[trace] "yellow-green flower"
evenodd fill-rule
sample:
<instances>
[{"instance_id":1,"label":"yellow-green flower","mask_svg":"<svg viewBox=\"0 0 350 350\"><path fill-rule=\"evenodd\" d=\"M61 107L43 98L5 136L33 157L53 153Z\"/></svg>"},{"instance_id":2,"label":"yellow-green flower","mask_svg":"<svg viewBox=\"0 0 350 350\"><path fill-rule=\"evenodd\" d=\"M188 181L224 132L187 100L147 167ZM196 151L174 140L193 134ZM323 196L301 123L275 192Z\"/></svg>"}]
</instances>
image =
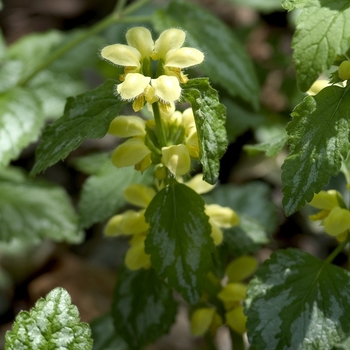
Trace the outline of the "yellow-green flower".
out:
<instances>
[{"instance_id":1,"label":"yellow-green flower","mask_svg":"<svg viewBox=\"0 0 350 350\"><path fill-rule=\"evenodd\" d=\"M203 307L204 308L199 308L194 311L191 317L191 331L194 336L201 336L205 334L209 329L214 335L217 329L224 323L221 317L217 312L215 308Z\"/></svg>"},{"instance_id":2,"label":"yellow-green flower","mask_svg":"<svg viewBox=\"0 0 350 350\"><path fill-rule=\"evenodd\" d=\"M334 190L327 191L321 191L317 194L314 195L313 200L308 204L318 209L322 209L317 213L308 217L314 221L321 220L324 227L325 232L332 236L336 236L338 240L343 240L347 237L347 232L350 228L350 211L345 207L344 202L341 195L338 191Z\"/></svg>"},{"instance_id":3,"label":"yellow-green flower","mask_svg":"<svg viewBox=\"0 0 350 350\"><path fill-rule=\"evenodd\" d=\"M182 144L177 145L173 145L168 147L162 147L162 161L163 165L167 167L171 173L177 176L186 175L189 171L191 166L191 162L189 152L186 146Z\"/></svg>"}]
</instances>

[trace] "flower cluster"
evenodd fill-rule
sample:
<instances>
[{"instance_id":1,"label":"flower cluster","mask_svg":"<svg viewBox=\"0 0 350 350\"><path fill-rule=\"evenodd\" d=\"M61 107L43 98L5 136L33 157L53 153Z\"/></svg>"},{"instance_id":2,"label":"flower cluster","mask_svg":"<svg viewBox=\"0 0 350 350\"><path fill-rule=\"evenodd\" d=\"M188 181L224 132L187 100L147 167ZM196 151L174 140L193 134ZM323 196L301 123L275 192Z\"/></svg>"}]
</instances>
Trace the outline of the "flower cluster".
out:
<instances>
[{"instance_id":1,"label":"flower cluster","mask_svg":"<svg viewBox=\"0 0 350 350\"><path fill-rule=\"evenodd\" d=\"M192 109L188 108L182 113L178 111L169 114L161 113L167 144L162 147L157 140L156 127L154 120L145 121L141 118L137 116L119 116L114 119L110 125L109 133L116 136L128 139L116 148L112 156L112 162L117 167L125 167L134 165L136 170L144 171L152 164L158 165L155 174L159 180L165 175L159 168L165 167L175 176L180 176L188 173L191 167L191 159L198 159L199 155L198 137Z\"/></svg>"},{"instance_id":2,"label":"flower cluster","mask_svg":"<svg viewBox=\"0 0 350 350\"><path fill-rule=\"evenodd\" d=\"M257 262L255 258L248 256L242 256L232 261L226 268L226 275L228 279L228 283L220 291L216 296L223 304L225 311L224 318L227 325L238 334L243 334L246 330L246 315L245 317L242 303L246 297L247 284L241 282L253 274L257 267ZM223 325L223 320L215 306L209 307L201 307L196 309L192 315L191 320L191 331L196 336L200 336L209 330L210 332L214 334L219 326Z\"/></svg>"},{"instance_id":3,"label":"flower cluster","mask_svg":"<svg viewBox=\"0 0 350 350\"><path fill-rule=\"evenodd\" d=\"M102 58L114 64L125 67L124 74L119 77L122 83L117 86L117 92L123 100L133 101L133 109L137 111L141 110L146 102L152 104L159 101L161 108L165 111L169 111L177 100L179 100L181 93L181 88L180 83L186 83L188 79L183 73L182 69L190 67L199 64L203 61L204 57L202 52L194 48L182 47L185 41L186 33L182 30L174 28L163 31L155 43L149 30L143 27L133 27L126 34L126 38L128 45L118 44L110 45L103 48L101 52ZM154 71L152 61L156 61L159 63Z\"/></svg>"},{"instance_id":4,"label":"flower cluster","mask_svg":"<svg viewBox=\"0 0 350 350\"><path fill-rule=\"evenodd\" d=\"M124 235L132 237L129 241L130 247L126 254L125 261L126 266L131 270L137 270L141 268L149 268L151 265L149 255L145 254L144 244L147 234L150 225L146 222L144 214L147 207L156 194L156 190L152 187L139 184L132 184L125 189L123 193L125 200L131 204L142 209L136 210L128 210L124 213L113 216L108 222L105 228L105 234L108 236L119 236ZM211 235L216 246L221 243L223 239L222 228L226 228L234 226L239 223L239 217L232 209L214 204L212 205L206 205L206 213L209 217L209 222L212 228ZM185 184L195 190L200 194L210 191L213 187L202 180L202 175L198 174Z\"/></svg>"},{"instance_id":5,"label":"flower cluster","mask_svg":"<svg viewBox=\"0 0 350 350\"><path fill-rule=\"evenodd\" d=\"M332 236L336 237L340 241L345 240L347 236L347 232L350 228L350 211L347 209L341 194L335 190L330 190L326 191L321 191L317 194L315 194L312 200L309 204L318 209L322 209L317 213L308 217L313 221L322 220L322 224L324 227L325 232Z\"/></svg>"}]
</instances>

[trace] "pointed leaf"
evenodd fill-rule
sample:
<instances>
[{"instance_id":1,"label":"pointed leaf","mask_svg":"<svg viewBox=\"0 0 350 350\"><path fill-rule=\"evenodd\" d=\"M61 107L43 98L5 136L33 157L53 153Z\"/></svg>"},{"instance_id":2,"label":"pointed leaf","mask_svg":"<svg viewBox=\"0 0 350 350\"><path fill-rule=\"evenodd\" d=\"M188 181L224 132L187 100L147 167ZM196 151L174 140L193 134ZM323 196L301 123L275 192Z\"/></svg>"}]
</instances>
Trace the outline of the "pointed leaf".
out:
<instances>
[{"instance_id":1,"label":"pointed leaf","mask_svg":"<svg viewBox=\"0 0 350 350\"><path fill-rule=\"evenodd\" d=\"M211 253L214 249L214 244L211 235L211 228L204 210L204 202L201 196L185 185L175 182L157 193L148 207L145 214L146 219L151 225L145 243L145 252L151 255L151 263L161 277L168 279L168 284L181 293L183 297L191 303L197 302L200 297L204 286L206 275L209 270L211 262Z\"/></svg>"},{"instance_id":2,"label":"pointed leaf","mask_svg":"<svg viewBox=\"0 0 350 350\"><path fill-rule=\"evenodd\" d=\"M294 249L274 252L258 271L255 278L250 282L247 294L246 307L248 335L251 344L258 350L285 350L332 349L333 345L343 340L350 332L350 324L348 320L350 309L349 297L350 291L350 272L320 260L304 252Z\"/></svg>"},{"instance_id":3,"label":"pointed leaf","mask_svg":"<svg viewBox=\"0 0 350 350\"><path fill-rule=\"evenodd\" d=\"M194 47L202 50L205 54L205 61L200 65L200 69L216 83L225 88L230 95L237 96L257 107L259 102L259 88L257 78L252 63L243 46L234 35L234 33L221 21L205 10L187 1L172 1L166 11L157 11L153 17L155 29L160 32L172 27L179 27L183 29L188 33L186 46ZM205 25L198 25L198 23L205 23Z\"/></svg>"},{"instance_id":4,"label":"pointed leaf","mask_svg":"<svg viewBox=\"0 0 350 350\"><path fill-rule=\"evenodd\" d=\"M79 203L79 207L80 225L84 228L90 227L92 224L104 221L114 215L122 205L126 204L123 195L123 190L129 185L133 183L151 183L152 181L150 177L145 172L143 175L139 172L135 171L133 167L123 168L116 168L112 163L110 159L108 159L97 173L87 179L83 186Z\"/></svg>"},{"instance_id":5,"label":"pointed leaf","mask_svg":"<svg viewBox=\"0 0 350 350\"><path fill-rule=\"evenodd\" d=\"M32 142L36 141L39 135L41 129L44 123L44 117L40 103L34 94L29 90L22 88L14 88L0 95L0 108L1 112L0 119L0 165L8 165L10 161L17 158L22 150Z\"/></svg>"},{"instance_id":6,"label":"pointed leaf","mask_svg":"<svg viewBox=\"0 0 350 350\"><path fill-rule=\"evenodd\" d=\"M0 175L0 241L10 241L14 239L36 243L48 238L57 241L64 241L74 243L82 242L82 232L79 232L77 223L78 220L68 196L63 189L43 181L35 181L29 180L17 171L13 170L1 170Z\"/></svg>"},{"instance_id":7,"label":"pointed leaf","mask_svg":"<svg viewBox=\"0 0 350 350\"><path fill-rule=\"evenodd\" d=\"M160 279L152 268L147 270L131 271L124 267L120 272L114 296L112 307L112 315L116 331L124 338L131 348L137 350L150 343L167 333L174 322L177 311L177 303L174 301L171 289Z\"/></svg>"},{"instance_id":8,"label":"pointed leaf","mask_svg":"<svg viewBox=\"0 0 350 350\"><path fill-rule=\"evenodd\" d=\"M44 130L43 139L36 152L36 162L32 170L32 174L36 174L44 170L48 167L65 158L69 153L75 149L87 138L101 138L107 133L110 123L118 114L125 103L113 94L115 82L117 81L109 80L94 90L90 91L73 98L68 98L63 116Z\"/></svg>"},{"instance_id":9,"label":"pointed leaf","mask_svg":"<svg viewBox=\"0 0 350 350\"><path fill-rule=\"evenodd\" d=\"M227 145L227 139L225 126L226 112L225 108L219 101L217 91L209 85L208 79L204 78L190 79L190 81L182 86L183 89L182 94L183 99L190 102L194 113L198 136L200 162L203 166L203 179L211 184L215 184L218 178L220 165L219 161L225 152Z\"/></svg>"},{"instance_id":10,"label":"pointed leaf","mask_svg":"<svg viewBox=\"0 0 350 350\"><path fill-rule=\"evenodd\" d=\"M346 24L350 23L350 5L348 0L330 0L326 2L320 1L323 7L317 6L308 7L304 8L297 20L297 29L294 35L292 45L294 52L294 60L296 65L298 85L302 91L307 91L313 83L323 71L330 68L337 54L345 54L349 48L350 26Z\"/></svg>"},{"instance_id":11,"label":"pointed leaf","mask_svg":"<svg viewBox=\"0 0 350 350\"><path fill-rule=\"evenodd\" d=\"M44 298L39 299L35 305L29 312L25 311L21 311L16 318L12 330L6 333L6 350L34 350L63 349L92 350L92 345L91 332L88 324L80 322L79 317L79 313L76 306L72 305L70 297L67 291L62 288L57 288L53 290Z\"/></svg>"},{"instance_id":12,"label":"pointed leaf","mask_svg":"<svg viewBox=\"0 0 350 350\"><path fill-rule=\"evenodd\" d=\"M307 96L294 110L292 114L293 119L287 126L290 148L290 155L286 158L282 167L283 172L282 177L284 198L283 204L286 215L290 215L301 208L313 198L313 194L318 192L328 183L330 176L338 174L341 167L342 158L346 158L349 148L350 107L350 87L342 88L335 86L331 86L324 89L314 97Z\"/></svg>"}]
</instances>

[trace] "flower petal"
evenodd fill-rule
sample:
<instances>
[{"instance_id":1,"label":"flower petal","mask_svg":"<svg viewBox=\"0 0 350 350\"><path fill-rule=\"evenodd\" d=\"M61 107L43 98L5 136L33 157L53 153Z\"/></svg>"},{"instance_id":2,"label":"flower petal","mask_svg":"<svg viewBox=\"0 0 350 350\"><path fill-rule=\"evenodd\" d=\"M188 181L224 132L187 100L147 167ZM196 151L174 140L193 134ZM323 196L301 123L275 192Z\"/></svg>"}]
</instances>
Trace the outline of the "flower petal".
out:
<instances>
[{"instance_id":1,"label":"flower petal","mask_svg":"<svg viewBox=\"0 0 350 350\"><path fill-rule=\"evenodd\" d=\"M151 85L154 87L155 91L155 96L156 96L160 99L165 102L172 102L176 101L180 98L181 92L181 88L179 82L177 78L173 76L161 75L156 79L152 79Z\"/></svg>"},{"instance_id":2,"label":"flower petal","mask_svg":"<svg viewBox=\"0 0 350 350\"><path fill-rule=\"evenodd\" d=\"M211 191L215 186L216 185L212 185L203 180L203 174L198 174L184 184L188 186L199 194L204 194Z\"/></svg>"},{"instance_id":3,"label":"flower petal","mask_svg":"<svg viewBox=\"0 0 350 350\"><path fill-rule=\"evenodd\" d=\"M109 45L105 47L101 50L101 56L105 59L117 65L123 66L127 66L140 68L141 64L140 65L141 56L140 52L134 48L127 45L117 44L112 44L114 45Z\"/></svg>"},{"instance_id":4,"label":"flower petal","mask_svg":"<svg viewBox=\"0 0 350 350\"><path fill-rule=\"evenodd\" d=\"M242 256L235 259L228 264L226 268L226 274L228 277L230 282L238 282L243 280L250 276L256 271L258 264L257 260L253 257L249 256Z\"/></svg>"},{"instance_id":5,"label":"flower petal","mask_svg":"<svg viewBox=\"0 0 350 350\"><path fill-rule=\"evenodd\" d=\"M135 116L117 116L111 123L109 127L108 133L118 137L123 137L144 136L146 133L145 126L145 122L142 118Z\"/></svg>"},{"instance_id":6,"label":"flower petal","mask_svg":"<svg viewBox=\"0 0 350 350\"><path fill-rule=\"evenodd\" d=\"M151 266L150 257L149 255L145 253L144 247L144 243L146 236L140 235L138 235L133 237L133 238L130 242L131 246L127 252L125 258L125 264L129 269L134 271L139 269L142 268L148 268Z\"/></svg>"},{"instance_id":7,"label":"flower petal","mask_svg":"<svg viewBox=\"0 0 350 350\"><path fill-rule=\"evenodd\" d=\"M123 100L131 100L143 93L149 84L151 80L151 78L138 73L130 73L126 75L124 82L118 85L117 87L117 91L120 95Z\"/></svg>"},{"instance_id":8,"label":"flower petal","mask_svg":"<svg viewBox=\"0 0 350 350\"><path fill-rule=\"evenodd\" d=\"M217 246L221 244L223 240L223 232L220 228L213 220L209 219L209 223L211 226L211 236L214 242L215 246Z\"/></svg>"},{"instance_id":9,"label":"flower petal","mask_svg":"<svg viewBox=\"0 0 350 350\"><path fill-rule=\"evenodd\" d=\"M131 138L126 141L122 144L117 147L113 153L112 158L112 162L115 166L119 168L121 167L125 167L137 164L151 152L148 148L140 138Z\"/></svg>"},{"instance_id":10,"label":"flower petal","mask_svg":"<svg viewBox=\"0 0 350 350\"><path fill-rule=\"evenodd\" d=\"M172 28L164 31L160 34L159 38L156 40L154 49L156 57L153 58L156 59L161 59L165 60L165 59L167 52L173 49L177 49L181 47L185 41L186 33L182 30L176 28Z\"/></svg>"},{"instance_id":11,"label":"flower petal","mask_svg":"<svg viewBox=\"0 0 350 350\"><path fill-rule=\"evenodd\" d=\"M156 192L152 187L143 185L141 184L132 184L126 188L123 193L125 200L130 203L137 206L144 208L146 208L156 194Z\"/></svg>"},{"instance_id":12,"label":"flower petal","mask_svg":"<svg viewBox=\"0 0 350 350\"><path fill-rule=\"evenodd\" d=\"M167 147L162 147L162 163L176 176L183 175L189 172L191 164L191 162L187 147L182 144L178 145L174 145Z\"/></svg>"},{"instance_id":13,"label":"flower petal","mask_svg":"<svg viewBox=\"0 0 350 350\"><path fill-rule=\"evenodd\" d=\"M198 308L200 309L196 309L192 315L191 320L191 331L194 336L200 336L204 335L209 328L213 320L215 312L215 308Z\"/></svg>"},{"instance_id":14,"label":"flower petal","mask_svg":"<svg viewBox=\"0 0 350 350\"><path fill-rule=\"evenodd\" d=\"M238 225L239 221L239 217L238 216L231 208L227 207L223 207L217 204L212 204L210 205L206 205L205 210L206 214L220 227L225 228L227 228Z\"/></svg>"},{"instance_id":15,"label":"flower petal","mask_svg":"<svg viewBox=\"0 0 350 350\"><path fill-rule=\"evenodd\" d=\"M185 68L200 64L204 59L204 54L200 51L194 48L183 47L183 48L172 50L167 53L164 67L166 68L168 67Z\"/></svg>"},{"instance_id":16,"label":"flower petal","mask_svg":"<svg viewBox=\"0 0 350 350\"><path fill-rule=\"evenodd\" d=\"M335 236L336 236L342 233L350 228L350 212L349 210L338 207L334 207L330 212L328 216L325 218L323 222L325 231L330 235Z\"/></svg>"},{"instance_id":17,"label":"flower petal","mask_svg":"<svg viewBox=\"0 0 350 350\"><path fill-rule=\"evenodd\" d=\"M145 210L138 211L132 210L128 210L122 214L121 229L122 230L124 234L129 235L139 234L143 233L147 231L149 227L149 225L145 220L144 214Z\"/></svg>"},{"instance_id":18,"label":"flower petal","mask_svg":"<svg viewBox=\"0 0 350 350\"><path fill-rule=\"evenodd\" d=\"M147 57L150 57L153 51L154 45L154 43L151 34L149 30L143 27L134 27L127 31L126 36L126 37L128 44L138 50L141 54L141 58L143 59Z\"/></svg>"},{"instance_id":19,"label":"flower petal","mask_svg":"<svg viewBox=\"0 0 350 350\"><path fill-rule=\"evenodd\" d=\"M239 306L231 310L225 314L226 324L236 332L240 334L242 334L246 332L246 326L247 318L244 314L244 311L243 306Z\"/></svg>"},{"instance_id":20,"label":"flower petal","mask_svg":"<svg viewBox=\"0 0 350 350\"><path fill-rule=\"evenodd\" d=\"M123 218L122 214L121 214L113 216L108 222L104 230L105 235L110 236L117 236L122 235L124 234L121 227L121 223Z\"/></svg>"},{"instance_id":21,"label":"flower petal","mask_svg":"<svg viewBox=\"0 0 350 350\"><path fill-rule=\"evenodd\" d=\"M341 196L341 195L338 191L334 190L330 190L328 191L320 191L319 193L315 194L312 200L309 204L310 205L316 208L321 209L330 210L336 206L339 206L338 200L338 196L342 197Z\"/></svg>"}]
</instances>

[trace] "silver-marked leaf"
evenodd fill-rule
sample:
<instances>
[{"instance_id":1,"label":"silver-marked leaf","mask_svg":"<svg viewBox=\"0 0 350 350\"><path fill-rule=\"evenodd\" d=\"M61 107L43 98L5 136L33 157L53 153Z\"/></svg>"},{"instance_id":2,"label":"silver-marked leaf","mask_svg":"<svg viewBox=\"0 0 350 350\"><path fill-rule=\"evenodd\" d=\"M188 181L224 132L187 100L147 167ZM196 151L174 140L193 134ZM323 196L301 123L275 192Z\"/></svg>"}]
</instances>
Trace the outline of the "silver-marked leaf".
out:
<instances>
[{"instance_id":1,"label":"silver-marked leaf","mask_svg":"<svg viewBox=\"0 0 350 350\"><path fill-rule=\"evenodd\" d=\"M247 293L246 312L248 319L247 325L249 341L256 350L304 350L315 349L330 350L337 343L345 339L350 333L349 313L350 309L350 272L320 260L304 252L294 249L275 251L258 271L255 278L250 282Z\"/></svg>"},{"instance_id":2,"label":"silver-marked leaf","mask_svg":"<svg viewBox=\"0 0 350 350\"><path fill-rule=\"evenodd\" d=\"M133 349L137 350L150 343L167 333L174 322L177 311L177 304L174 300L172 290L166 285L164 281L160 280L155 272L152 268L145 270L131 271L124 267L119 274L118 280L114 295L111 313L114 321L114 325L117 333L121 335L129 345Z\"/></svg>"},{"instance_id":3,"label":"silver-marked leaf","mask_svg":"<svg viewBox=\"0 0 350 350\"><path fill-rule=\"evenodd\" d=\"M0 95L0 108L1 112L0 117L0 165L8 165L10 161L17 158L22 150L32 142L36 141L40 133L40 131L44 123L44 117L41 105L34 93L27 89L16 87Z\"/></svg>"},{"instance_id":4,"label":"silver-marked leaf","mask_svg":"<svg viewBox=\"0 0 350 350\"><path fill-rule=\"evenodd\" d=\"M71 303L71 299L67 291L62 288L56 288L49 293L46 297L38 300L35 305L29 312L23 311L19 312L11 331L6 332L6 350L38 350L57 349L92 350L91 330L88 324L80 322L78 309Z\"/></svg>"},{"instance_id":5,"label":"silver-marked leaf","mask_svg":"<svg viewBox=\"0 0 350 350\"><path fill-rule=\"evenodd\" d=\"M20 79L23 67L23 63L17 60L9 60L0 63L0 93L3 93L12 88L16 86L16 85Z\"/></svg>"},{"instance_id":6,"label":"silver-marked leaf","mask_svg":"<svg viewBox=\"0 0 350 350\"><path fill-rule=\"evenodd\" d=\"M44 170L48 167L65 158L69 153L75 149L87 138L100 138L106 135L111 122L119 113L125 103L113 94L114 88L116 81L112 80L108 80L97 88L72 98L68 98L63 116L50 125L45 128L43 135L43 139L36 152L36 162L32 170L32 174L36 174Z\"/></svg>"},{"instance_id":7,"label":"silver-marked leaf","mask_svg":"<svg viewBox=\"0 0 350 350\"><path fill-rule=\"evenodd\" d=\"M350 146L349 141L350 113L350 86L343 88L335 86L331 86L322 90L314 97L307 96L300 104L296 106L292 114L293 119L287 126L290 148L290 155L286 158L282 167L282 178L284 198L283 204L286 215L290 215L301 208L313 198L314 193L318 193L328 182L331 175L337 175L341 167L342 158L346 158Z\"/></svg>"},{"instance_id":8,"label":"silver-marked leaf","mask_svg":"<svg viewBox=\"0 0 350 350\"><path fill-rule=\"evenodd\" d=\"M314 6L319 6L319 0L284 0L282 1L282 5L286 10L290 11L294 9L299 8Z\"/></svg>"},{"instance_id":9,"label":"silver-marked leaf","mask_svg":"<svg viewBox=\"0 0 350 350\"><path fill-rule=\"evenodd\" d=\"M123 190L129 185L133 183L151 183L151 178L145 172L143 175L132 167L124 168L116 168L112 163L110 159L108 159L96 174L89 177L86 181L83 186L79 203L79 207L80 225L84 228L90 227L93 223L101 222L109 218L117 212L120 207L126 203L123 196Z\"/></svg>"},{"instance_id":10,"label":"silver-marked leaf","mask_svg":"<svg viewBox=\"0 0 350 350\"><path fill-rule=\"evenodd\" d=\"M225 88L231 96L238 96L257 108L259 101L259 87L258 82L251 59L245 51L243 46L235 36L233 32L217 18L202 8L195 5L187 1L180 0L176 1L172 1L166 11L157 11L153 17L153 22L158 33L172 27L178 27L184 29L188 33L186 46L198 48L206 54L204 62L200 65L200 69L215 83Z\"/></svg>"},{"instance_id":11,"label":"silver-marked leaf","mask_svg":"<svg viewBox=\"0 0 350 350\"><path fill-rule=\"evenodd\" d=\"M9 241L17 239L23 242L29 242L36 243L48 238L57 241L64 241L74 243L80 243L83 237L78 228L78 220L68 196L62 188L39 180L35 181L29 180L23 175L13 169L0 170L0 237L1 241Z\"/></svg>"},{"instance_id":12,"label":"silver-marked leaf","mask_svg":"<svg viewBox=\"0 0 350 350\"><path fill-rule=\"evenodd\" d=\"M183 84L182 96L184 100L190 102L193 110L198 134L199 154L200 161L203 166L203 179L211 184L215 184L218 178L220 165L219 161L225 152L227 145L227 139L225 126L226 114L225 106L219 102L217 91L209 85L208 79L204 78L191 79L187 84Z\"/></svg>"},{"instance_id":13,"label":"silver-marked leaf","mask_svg":"<svg viewBox=\"0 0 350 350\"><path fill-rule=\"evenodd\" d=\"M297 20L297 29L293 37L292 46L294 50L294 57L297 73L297 78L299 86L302 91L307 91L313 83L323 71L330 68L337 54L340 55L346 53L350 45L350 27L348 24L350 21L350 4L348 0L330 0L319 2L325 4L321 7L305 7Z\"/></svg>"},{"instance_id":14,"label":"silver-marked leaf","mask_svg":"<svg viewBox=\"0 0 350 350\"><path fill-rule=\"evenodd\" d=\"M278 155L282 150L286 144L288 139L288 135L284 132L279 135L272 138L270 140L255 144L251 145L244 145L244 150L248 152L249 155L254 155L260 152L264 152L265 153L267 157L273 157Z\"/></svg>"},{"instance_id":15,"label":"silver-marked leaf","mask_svg":"<svg viewBox=\"0 0 350 350\"><path fill-rule=\"evenodd\" d=\"M162 278L167 278L169 285L179 291L185 299L191 303L196 303L200 298L211 262L211 253L215 247L211 235L211 227L204 211L204 202L201 196L186 185L174 182L157 193L148 207L145 214L146 219L151 225L145 243L145 252L151 255L151 264Z\"/></svg>"}]
</instances>

